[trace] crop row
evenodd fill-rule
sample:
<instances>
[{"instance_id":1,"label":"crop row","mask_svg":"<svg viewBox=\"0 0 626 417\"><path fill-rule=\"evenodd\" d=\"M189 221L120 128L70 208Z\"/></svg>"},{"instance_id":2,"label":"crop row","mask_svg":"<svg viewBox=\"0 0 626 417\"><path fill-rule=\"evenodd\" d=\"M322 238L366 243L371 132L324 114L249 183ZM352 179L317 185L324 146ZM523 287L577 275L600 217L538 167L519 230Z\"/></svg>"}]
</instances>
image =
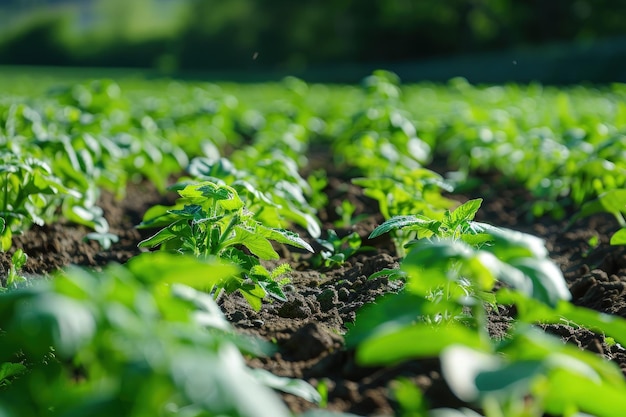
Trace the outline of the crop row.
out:
<instances>
[{"instance_id":1,"label":"crop row","mask_svg":"<svg viewBox=\"0 0 626 417\"><path fill-rule=\"evenodd\" d=\"M8 96L0 99L0 175L2 251L11 251L14 237L32 226L63 218L93 228L86 238L97 239L106 249L116 242L97 204L102 189L123 197L128 182L146 180L179 193L175 205L151 207L139 227L159 229L138 246L160 249L138 255L126 265L110 265L101 272L73 268L57 273L54 280L26 281L18 274L28 255L16 250L0 301L0 415L213 415L278 416L290 414L268 387L282 389L318 402L321 394L303 381L287 380L246 368L242 354L267 354L272 347L233 332L214 301L224 293L239 291L256 310L268 296L285 301L281 286L290 279L288 263L268 269L264 260L278 260L277 243L312 252L310 241L315 238L327 250L318 264L332 267L360 249L359 236L347 242L322 229L316 212L326 206L327 169L347 176L376 202L385 220L370 237L390 233L402 262L399 269L374 273L403 282L403 290L364 308L346 334L347 347L354 348L362 365L386 365L420 357L440 356L446 380L458 398L482 409L486 416L540 416L544 413L572 415L579 411L606 417L625 406L626 384L619 369L594 355L580 351L534 329L531 324L566 321L598 331L615 344L624 344L625 320L572 306L564 279L538 238L473 221L482 200L473 200L461 205L445 196L481 170L496 170L529 188L538 198L528 213L561 215L577 209L581 216L604 210L621 218L625 205L615 203L626 180L623 146L626 111L623 87L554 89L536 85L478 88L456 79L448 85L401 86L395 75L380 71L365 79L361 87L310 85L291 77L278 84L249 86L136 83L125 95L114 81L94 81L51 91L43 97L20 99ZM486 320L501 305L515 305L519 315L506 340L492 340L486 332ZM403 384L408 400L399 402L404 413L418 415L475 415L466 410L427 410L416 387ZM425 167L442 154L460 171L448 179ZM332 159L328 165L312 170L309 158L318 153ZM296 228L309 236L304 238L289 229ZM591 399L580 392L598 392ZM347 202L341 213L352 213Z\"/></svg>"}]
</instances>

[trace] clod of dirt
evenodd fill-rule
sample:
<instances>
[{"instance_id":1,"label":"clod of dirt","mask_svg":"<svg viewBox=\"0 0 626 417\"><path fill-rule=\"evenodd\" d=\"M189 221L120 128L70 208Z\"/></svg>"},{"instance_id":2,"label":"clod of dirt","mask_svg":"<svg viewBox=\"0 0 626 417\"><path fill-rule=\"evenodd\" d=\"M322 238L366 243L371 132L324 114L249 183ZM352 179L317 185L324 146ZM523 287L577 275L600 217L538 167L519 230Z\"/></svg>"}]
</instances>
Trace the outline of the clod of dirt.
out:
<instances>
[{"instance_id":1,"label":"clod of dirt","mask_svg":"<svg viewBox=\"0 0 626 417\"><path fill-rule=\"evenodd\" d=\"M343 344L343 338L339 335L331 331L319 323L313 322L309 322L294 332L289 339L284 342L282 346L295 360L306 360L318 357L323 353L341 348Z\"/></svg>"},{"instance_id":2,"label":"clod of dirt","mask_svg":"<svg viewBox=\"0 0 626 417\"><path fill-rule=\"evenodd\" d=\"M317 302L307 298L300 294L295 293L290 300L286 302L279 308L277 312L280 317L287 318L304 318L311 317L314 311L319 309L317 308L311 308L311 303L317 303Z\"/></svg>"}]
</instances>

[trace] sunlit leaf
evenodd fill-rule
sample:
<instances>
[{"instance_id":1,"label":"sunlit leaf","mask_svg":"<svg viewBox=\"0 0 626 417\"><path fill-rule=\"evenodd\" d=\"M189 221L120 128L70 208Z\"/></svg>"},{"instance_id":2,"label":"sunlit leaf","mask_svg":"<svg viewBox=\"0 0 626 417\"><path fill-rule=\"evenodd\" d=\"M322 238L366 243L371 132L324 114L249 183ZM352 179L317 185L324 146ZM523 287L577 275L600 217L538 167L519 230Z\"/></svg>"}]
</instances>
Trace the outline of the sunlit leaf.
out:
<instances>
[{"instance_id":1,"label":"sunlit leaf","mask_svg":"<svg viewBox=\"0 0 626 417\"><path fill-rule=\"evenodd\" d=\"M396 331L387 332L370 338L361 343L357 349L356 359L361 365L389 365L412 359L438 356L446 348L452 345L461 344L467 347L482 350L490 350L489 342L482 339L478 332L463 326L452 324L439 326L426 324L415 324L417 325L401 328Z\"/></svg>"},{"instance_id":2,"label":"sunlit leaf","mask_svg":"<svg viewBox=\"0 0 626 417\"><path fill-rule=\"evenodd\" d=\"M201 260L191 256L167 253L168 252L146 252L132 258L128 263L128 268L141 280L148 283L165 283L170 284L177 283L184 284L197 289L210 289L237 274L238 269L235 265L225 263L219 260Z\"/></svg>"},{"instance_id":3,"label":"sunlit leaf","mask_svg":"<svg viewBox=\"0 0 626 417\"><path fill-rule=\"evenodd\" d=\"M425 216L417 215L411 215L409 216L395 216L381 224L369 235L369 239L373 239L381 235L397 229L401 229L407 227L418 227L421 229L430 230L431 227L438 222Z\"/></svg>"}]
</instances>

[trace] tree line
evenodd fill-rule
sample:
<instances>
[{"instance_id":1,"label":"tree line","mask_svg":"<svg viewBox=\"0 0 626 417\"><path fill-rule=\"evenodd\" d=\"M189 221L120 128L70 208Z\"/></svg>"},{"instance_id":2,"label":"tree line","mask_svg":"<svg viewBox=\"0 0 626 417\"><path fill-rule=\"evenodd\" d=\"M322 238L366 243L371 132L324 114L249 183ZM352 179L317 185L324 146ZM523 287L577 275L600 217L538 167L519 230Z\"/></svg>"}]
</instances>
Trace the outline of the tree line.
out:
<instances>
[{"instance_id":1,"label":"tree line","mask_svg":"<svg viewBox=\"0 0 626 417\"><path fill-rule=\"evenodd\" d=\"M75 9L55 7L56 13L44 13L0 37L0 64L61 65L76 65L161 68L173 70L202 70L259 68L292 70L329 64L402 61L494 50L557 41L584 41L626 34L622 19L626 14L626 2L619 0L443 0L436 2L429 0L263 0L186 0L176 16L176 23L166 31L156 31L132 35L134 29L145 23L148 9L158 7L164 0L142 0L132 13L127 13L128 2L119 0L99 0L108 3L109 19L92 30L83 28L80 36L70 36L78 14ZM107 24L115 30L102 30Z\"/></svg>"}]
</instances>

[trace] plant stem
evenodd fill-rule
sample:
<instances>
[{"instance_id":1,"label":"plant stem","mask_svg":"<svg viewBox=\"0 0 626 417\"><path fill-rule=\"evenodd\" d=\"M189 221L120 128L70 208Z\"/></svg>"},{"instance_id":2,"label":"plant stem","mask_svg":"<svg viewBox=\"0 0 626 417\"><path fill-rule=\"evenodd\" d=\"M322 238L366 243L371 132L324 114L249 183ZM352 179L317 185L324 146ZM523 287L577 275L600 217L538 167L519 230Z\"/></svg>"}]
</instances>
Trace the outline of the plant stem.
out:
<instances>
[{"instance_id":1,"label":"plant stem","mask_svg":"<svg viewBox=\"0 0 626 417\"><path fill-rule=\"evenodd\" d=\"M222 246L224 242L228 237L228 236L236 224L239 223L239 215L237 214L232 217L229 223L220 236L215 250L216 254L220 252L223 248Z\"/></svg>"}]
</instances>

